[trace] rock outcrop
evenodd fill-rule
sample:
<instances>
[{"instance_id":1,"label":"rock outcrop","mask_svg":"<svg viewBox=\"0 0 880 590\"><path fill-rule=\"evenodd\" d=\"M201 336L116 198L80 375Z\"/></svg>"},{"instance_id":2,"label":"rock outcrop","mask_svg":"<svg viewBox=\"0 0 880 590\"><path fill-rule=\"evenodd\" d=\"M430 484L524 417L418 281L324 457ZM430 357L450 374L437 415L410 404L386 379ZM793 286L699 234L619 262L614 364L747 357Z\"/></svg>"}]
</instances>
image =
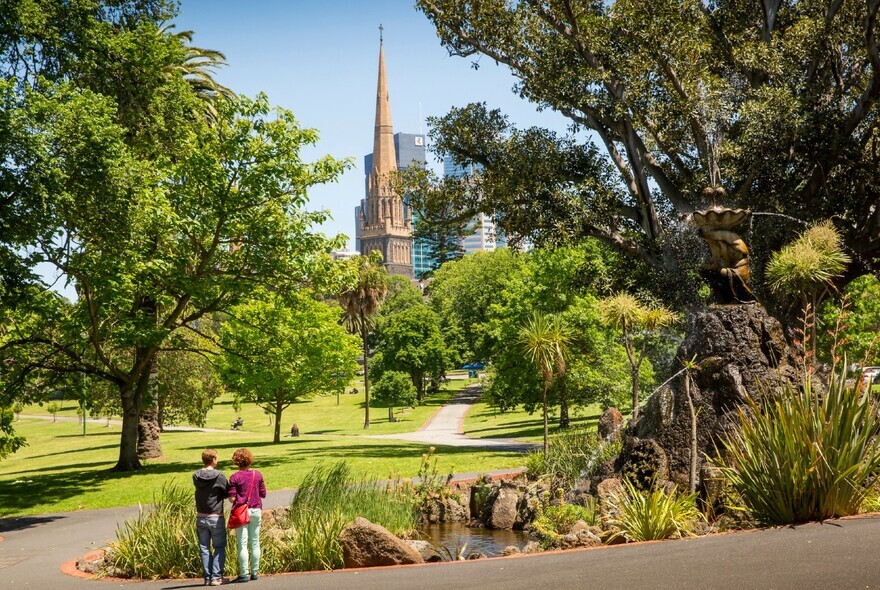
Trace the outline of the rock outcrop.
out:
<instances>
[{"instance_id":1,"label":"rock outcrop","mask_svg":"<svg viewBox=\"0 0 880 590\"><path fill-rule=\"evenodd\" d=\"M497 491L491 508L491 512L486 524L490 528L502 530L511 530L516 522L518 513L517 506L519 498L517 485L505 482L502 482Z\"/></svg>"},{"instance_id":2,"label":"rock outcrop","mask_svg":"<svg viewBox=\"0 0 880 590\"><path fill-rule=\"evenodd\" d=\"M422 563L424 558L418 551L383 527L372 523L366 519L359 517L344 528L339 537L343 553L344 567L349 568L368 567Z\"/></svg>"},{"instance_id":3,"label":"rock outcrop","mask_svg":"<svg viewBox=\"0 0 880 590\"><path fill-rule=\"evenodd\" d=\"M686 338L675 355L680 359L694 359L698 368L692 371L691 393L697 414L697 438L698 474L704 455L715 455L716 446L723 436L738 426L738 410L743 407L748 396L759 401L767 395L775 395L783 381L796 379L796 370L793 355L784 334L783 326L758 304L713 306L690 316ZM687 486L690 461L691 420L682 375L654 393L646 402L637 421L628 426L621 456L616 466L621 473L637 476L639 481L667 479Z\"/></svg>"}]
</instances>

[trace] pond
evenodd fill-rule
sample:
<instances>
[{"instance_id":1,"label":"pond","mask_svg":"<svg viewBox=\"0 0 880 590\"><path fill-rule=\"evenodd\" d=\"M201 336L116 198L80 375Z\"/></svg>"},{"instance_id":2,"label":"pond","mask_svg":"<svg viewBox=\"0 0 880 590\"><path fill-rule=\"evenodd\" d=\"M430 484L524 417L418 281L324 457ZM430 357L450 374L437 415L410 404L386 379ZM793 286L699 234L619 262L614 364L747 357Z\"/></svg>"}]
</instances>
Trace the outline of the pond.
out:
<instances>
[{"instance_id":1,"label":"pond","mask_svg":"<svg viewBox=\"0 0 880 590\"><path fill-rule=\"evenodd\" d=\"M512 545L522 549L529 540L522 531L508 530L498 530L472 527L468 527L460 523L443 523L426 525L419 529L419 538L433 544L445 559L455 556L461 555L465 557L470 554L476 552L488 557L500 556L504 548Z\"/></svg>"}]
</instances>

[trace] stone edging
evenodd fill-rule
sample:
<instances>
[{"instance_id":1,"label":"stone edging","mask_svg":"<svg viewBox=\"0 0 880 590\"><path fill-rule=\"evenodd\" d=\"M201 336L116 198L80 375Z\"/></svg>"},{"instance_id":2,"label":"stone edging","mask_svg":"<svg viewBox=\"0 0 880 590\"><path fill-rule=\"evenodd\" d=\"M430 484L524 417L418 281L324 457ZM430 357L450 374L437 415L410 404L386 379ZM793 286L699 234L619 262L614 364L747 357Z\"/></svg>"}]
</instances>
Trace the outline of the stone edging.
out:
<instances>
[{"instance_id":1,"label":"stone edging","mask_svg":"<svg viewBox=\"0 0 880 590\"><path fill-rule=\"evenodd\" d=\"M602 545L569 549L560 549L535 553L520 553L507 556L500 556L483 558L478 561L526 558L565 553L569 554L588 551L603 550L613 550L644 545L679 541L692 542L701 539L729 535L754 533L773 529L788 528L792 525L782 525L777 527L768 527L728 531L695 537L690 537L678 539L668 539L637 542L614 545ZM339 570L298 572L287 572L276 574L267 574L264 576L299 576L329 574L336 572L355 572L416 567L445 566L452 566L473 563L473 561L459 560L460 561L381 566L365 568L344 568ZM61 565L61 573L84 579L113 582L149 581L144 580L109 577L100 577L77 570L76 564L79 559L95 559L103 555L103 550L98 550L86 554L80 558L73 559ZM809 522L796 526L813 525L818 525L839 520L850 520L862 518L875 518L880 517L880 513L867 513L820 521ZM163 579L150 581L198 581L200 578L187 578L185 579Z\"/></svg>"}]
</instances>

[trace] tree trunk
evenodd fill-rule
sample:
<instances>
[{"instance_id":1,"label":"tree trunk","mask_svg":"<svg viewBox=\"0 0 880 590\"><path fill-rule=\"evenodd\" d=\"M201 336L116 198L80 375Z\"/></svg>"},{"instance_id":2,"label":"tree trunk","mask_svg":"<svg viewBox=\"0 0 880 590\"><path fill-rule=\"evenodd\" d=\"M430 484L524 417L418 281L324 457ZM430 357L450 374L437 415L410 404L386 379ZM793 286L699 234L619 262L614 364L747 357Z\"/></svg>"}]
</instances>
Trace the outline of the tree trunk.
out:
<instances>
[{"instance_id":1,"label":"tree trunk","mask_svg":"<svg viewBox=\"0 0 880 590\"><path fill-rule=\"evenodd\" d=\"M279 395L279 399L276 400L275 411L274 439L273 439L276 444L280 442L280 438L281 424L282 421L283 405Z\"/></svg>"},{"instance_id":2,"label":"tree trunk","mask_svg":"<svg viewBox=\"0 0 880 590\"><path fill-rule=\"evenodd\" d=\"M370 429L370 418L369 414L370 406L369 381L368 366L368 352L367 333L365 323L365 317L361 313L361 324L363 348L364 381L365 399L365 412L364 429Z\"/></svg>"},{"instance_id":3,"label":"tree trunk","mask_svg":"<svg viewBox=\"0 0 880 590\"><path fill-rule=\"evenodd\" d=\"M544 458L546 461L548 454L549 437L547 403L547 395L548 385L545 383L543 394L543 444Z\"/></svg>"},{"instance_id":4,"label":"tree trunk","mask_svg":"<svg viewBox=\"0 0 880 590\"><path fill-rule=\"evenodd\" d=\"M684 374L684 391L687 399L690 415L691 424L690 441L690 464L689 483L690 493L694 494L696 490L697 470L697 419L692 397L690 384L691 385L690 373L687 369Z\"/></svg>"},{"instance_id":5,"label":"tree trunk","mask_svg":"<svg viewBox=\"0 0 880 590\"><path fill-rule=\"evenodd\" d=\"M631 375L632 383L632 387L633 421L638 420L639 410L639 371L637 366L633 366Z\"/></svg>"},{"instance_id":6,"label":"tree trunk","mask_svg":"<svg viewBox=\"0 0 880 590\"><path fill-rule=\"evenodd\" d=\"M122 410L122 424L120 438L120 445L118 461L113 471L130 471L140 469L141 464L138 458L138 430L140 415L140 406L141 398L136 386L129 385L120 387L120 394Z\"/></svg>"},{"instance_id":7,"label":"tree trunk","mask_svg":"<svg viewBox=\"0 0 880 590\"><path fill-rule=\"evenodd\" d=\"M393 406L392 406L390 401L389 400L388 411L388 419L389 423L393 423L394 422L393 413Z\"/></svg>"},{"instance_id":8,"label":"tree trunk","mask_svg":"<svg viewBox=\"0 0 880 590\"><path fill-rule=\"evenodd\" d=\"M141 397L141 411L138 428L138 456L140 460L158 458L162 457L162 451L160 439L160 429L158 414L158 365L154 357L138 380L139 385L145 381ZM148 352L144 351L137 355L138 359Z\"/></svg>"},{"instance_id":9,"label":"tree trunk","mask_svg":"<svg viewBox=\"0 0 880 590\"><path fill-rule=\"evenodd\" d=\"M563 375L560 385L560 418L559 425L560 429L565 429L569 428L570 424L567 386L566 383L565 378Z\"/></svg>"},{"instance_id":10,"label":"tree trunk","mask_svg":"<svg viewBox=\"0 0 880 590\"><path fill-rule=\"evenodd\" d=\"M422 402L424 397L424 374L420 371L414 371L411 375L411 379L416 390L417 394L417 403L419 406Z\"/></svg>"}]
</instances>

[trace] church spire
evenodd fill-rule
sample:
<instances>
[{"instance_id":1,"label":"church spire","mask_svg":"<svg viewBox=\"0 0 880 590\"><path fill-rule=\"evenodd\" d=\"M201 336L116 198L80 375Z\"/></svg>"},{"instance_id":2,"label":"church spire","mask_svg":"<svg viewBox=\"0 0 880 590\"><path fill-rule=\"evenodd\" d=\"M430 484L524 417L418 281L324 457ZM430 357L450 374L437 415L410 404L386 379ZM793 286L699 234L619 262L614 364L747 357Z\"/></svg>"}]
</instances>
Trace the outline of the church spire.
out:
<instances>
[{"instance_id":1,"label":"church spire","mask_svg":"<svg viewBox=\"0 0 880 590\"><path fill-rule=\"evenodd\" d=\"M380 24L380 43L375 125L373 153L373 174L378 176L390 173L397 170L391 117L390 100L387 85L382 36L383 28Z\"/></svg>"}]
</instances>

